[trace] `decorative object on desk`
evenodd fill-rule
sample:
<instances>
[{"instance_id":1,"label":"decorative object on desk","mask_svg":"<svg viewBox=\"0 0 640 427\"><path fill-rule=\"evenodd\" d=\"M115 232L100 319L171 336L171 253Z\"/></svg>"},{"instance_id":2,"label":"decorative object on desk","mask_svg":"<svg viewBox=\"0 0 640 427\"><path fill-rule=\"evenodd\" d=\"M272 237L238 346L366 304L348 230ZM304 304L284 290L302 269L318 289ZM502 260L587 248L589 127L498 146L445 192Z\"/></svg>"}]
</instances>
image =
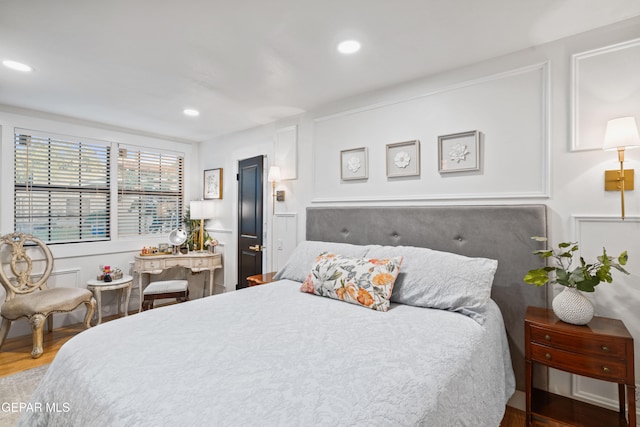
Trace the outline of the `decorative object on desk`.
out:
<instances>
[{"instance_id":1,"label":"decorative object on desk","mask_svg":"<svg viewBox=\"0 0 640 427\"><path fill-rule=\"evenodd\" d=\"M222 199L223 172L223 168L218 168L204 171L203 190L203 197L205 200L210 199Z\"/></svg>"},{"instance_id":2,"label":"decorative object on desk","mask_svg":"<svg viewBox=\"0 0 640 427\"><path fill-rule=\"evenodd\" d=\"M625 149L637 148L640 147L640 136L638 132L638 128L634 117L624 117L615 119L609 120L606 127L603 149L606 151L617 150L620 166L620 170L609 170L605 171L605 191L621 191L621 217L624 221L625 215L625 209L624 194L625 190L630 191L634 189L634 169L624 170L624 155Z\"/></svg>"},{"instance_id":3,"label":"decorative object on desk","mask_svg":"<svg viewBox=\"0 0 640 427\"><path fill-rule=\"evenodd\" d=\"M206 240L205 245L210 253L215 253L215 248L219 243L219 241L217 239L213 238L208 238L210 239Z\"/></svg>"},{"instance_id":4,"label":"decorative object on desk","mask_svg":"<svg viewBox=\"0 0 640 427\"><path fill-rule=\"evenodd\" d=\"M187 239L187 234L184 230L180 229L173 229L169 235L168 239L169 243L173 248L172 252L175 256L179 251L179 247L185 243Z\"/></svg>"},{"instance_id":5,"label":"decorative object on desk","mask_svg":"<svg viewBox=\"0 0 640 427\"><path fill-rule=\"evenodd\" d=\"M480 170L480 131L472 131L440 136L438 138L438 171L441 173L458 172L475 171Z\"/></svg>"},{"instance_id":6,"label":"decorative object on desk","mask_svg":"<svg viewBox=\"0 0 640 427\"><path fill-rule=\"evenodd\" d=\"M578 325L583 325L587 323L593 318L594 310L592 302L580 292L594 292L597 285L603 281L609 283L613 281L611 271L612 267L626 274L630 274L621 266L626 265L628 257L625 250L616 259L607 255L605 247L602 255L597 257L597 261L587 264L583 257L579 257L580 264L571 270L574 254L580 248L576 242L563 242L558 244L558 249L548 249L538 250L533 253L545 259L552 258L556 260L557 266L548 266L528 271L523 279L525 283L542 286L548 283L552 284L557 283L567 288L555 297L552 302L553 312L563 321ZM531 239L542 242L546 242L548 238L535 236Z\"/></svg>"},{"instance_id":7,"label":"decorative object on desk","mask_svg":"<svg viewBox=\"0 0 640 427\"><path fill-rule=\"evenodd\" d=\"M204 241L209 238L208 233L205 237L204 224L204 220L213 218L215 215L215 206L213 202L201 200L202 201L194 201L190 202L190 216L191 220L200 220L199 225L199 232L197 238L197 245L195 244L196 240L194 235L194 248L199 248L198 250L202 252L204 251Z\"/></svg>"},{"instance_id":8,"label":"decorative object on desk","mask_svg":"<svg viewBox=\"0 0 640 427\"><path fill-rule=\"evenodd\" d=\"M411 141L389 144L386 145L386 173L389 178L399 177L416 176L420 176L420 147L418 139Z\"/></svg>"},{"instance_id":9,"label":"decorative object on desk","mask_svg":"<svg viewBox=\"0 0 640 427\"><path fill-rule=\"evenodd\" d=\"M111 270L110 266L104 266L103 269L104 274L103 277L103 281L106 282L110 282L112 281L111 274Z\"/></svg>"},{"instance_id":10,"label":"decorative object on desk","mask_svg":"<svg viewBox=\"0 0 640 427\"><path fill-rule=\"evenodd\" d=\"M98 281L106 282L110 282L114 280L118 280L122 278L123 274L121 270L116 267L106 266L100 265L101 274L96 277Z\"/></svg>"}]
</instances>

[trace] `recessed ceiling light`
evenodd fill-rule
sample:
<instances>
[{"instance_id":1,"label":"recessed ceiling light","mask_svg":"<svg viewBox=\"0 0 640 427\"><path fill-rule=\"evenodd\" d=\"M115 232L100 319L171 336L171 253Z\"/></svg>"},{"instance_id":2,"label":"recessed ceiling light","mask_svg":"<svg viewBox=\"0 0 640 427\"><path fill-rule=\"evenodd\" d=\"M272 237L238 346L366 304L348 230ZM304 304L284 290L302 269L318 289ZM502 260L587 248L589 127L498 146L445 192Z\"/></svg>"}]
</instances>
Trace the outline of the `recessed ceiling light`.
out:
<instances>
[{"instance_id":1,"label":"recessed ceiling light","mask_svg":"<svg viewBox=\"0 0 640 427\"><path fill-rule=\"evenodd\" d=\"M345 54L352 54L360 50L361 46L360 42L359 42L355 40L347 40L338 44L337 49L340 53Z\"/></svg>"},{"instance_id":2,"label":"recessed ceiling light","mask_svg":"<svg viewBox=\"0 0 640 427\"><path fill-rule=\"evenodd\" d=\"M192 109L186 108L188 109L184 109L183 112L185 115L195 117L200 115L200 113L198 110Z\"/></svg>"},{"instance_id":3,"label":"recessed ceiling light","mask_svg":"<svg viewBox=\"0 0 640 427\"><path fill-rule=\"evenodd\" d=\"M33 71L33 68L26 64L11 60L3 60L2 63L5 67L15 70L25 72L29 72Z\"/></svg>"}]
</instances>

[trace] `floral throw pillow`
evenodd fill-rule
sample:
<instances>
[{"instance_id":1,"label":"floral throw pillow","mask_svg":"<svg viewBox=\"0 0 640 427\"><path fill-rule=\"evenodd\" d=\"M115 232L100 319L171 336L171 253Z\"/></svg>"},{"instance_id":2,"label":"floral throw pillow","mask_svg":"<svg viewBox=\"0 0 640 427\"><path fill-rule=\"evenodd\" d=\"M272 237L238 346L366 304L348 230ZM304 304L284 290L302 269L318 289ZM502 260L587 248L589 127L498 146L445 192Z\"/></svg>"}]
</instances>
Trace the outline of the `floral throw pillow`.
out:
<instances>
[{"instance_id":1,"label":"floral throw pillow","mask_svg":"<svg viewBox=\"0 0 640 427\"><path fill-rule=\"evenodd\" d=\"M327 252L323 252L317 257L310 272L300 288L301 291L344 301L381 311L388 311L390 303L389 301L403 258L400 256L392 258L380 259L351 258Z\"/></svg>"}]
</instances>

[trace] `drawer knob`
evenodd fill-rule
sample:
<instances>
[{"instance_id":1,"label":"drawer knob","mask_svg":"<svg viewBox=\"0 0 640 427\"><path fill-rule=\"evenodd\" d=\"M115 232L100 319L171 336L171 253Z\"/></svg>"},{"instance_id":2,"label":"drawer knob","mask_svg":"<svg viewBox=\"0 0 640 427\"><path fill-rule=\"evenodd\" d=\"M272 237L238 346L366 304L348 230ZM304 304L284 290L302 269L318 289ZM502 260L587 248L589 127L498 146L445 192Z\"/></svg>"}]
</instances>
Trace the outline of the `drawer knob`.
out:
<instances>
[{"instance_id":1,"label":"drawer knob","mask_svg":"<svg viewBox=\"0 0 640 427\"><path fill-rule=\"evenodd\" d=\"M608 367L604 366L603 365L602 370L605 373L609 373L610 371L610 369Z\"/></svg>"},{"instance_id":2,"label":"drawer knob","mask_svg":"<svg viewBox=\"0 0 640 427\"><path fill-rule=\"evenodd\" d=\"M603 352L607 352L609 351L608 347L603 345L602 348L601 346Z\"/></svg>"},{"instance_id":3,"label":"drawer knob","mask_svg":"<svg viewBox=\"0 0 640 427\"><path fill-rule=\"evenodd\" d=\"M545 340L550 341L551 341L551 337L547 334L544 336Z\"/></svg>"},{"instance_id":4,"label":"drawer knob","mask_svg":"<svg viewBox=\"0 0 640 427\"><path fill-rule=\"evenodd\" d=\"M547 360L551 360L551 356L548 352L547 354L546 352L545 357Z\"/></svg>"}]
</instances>

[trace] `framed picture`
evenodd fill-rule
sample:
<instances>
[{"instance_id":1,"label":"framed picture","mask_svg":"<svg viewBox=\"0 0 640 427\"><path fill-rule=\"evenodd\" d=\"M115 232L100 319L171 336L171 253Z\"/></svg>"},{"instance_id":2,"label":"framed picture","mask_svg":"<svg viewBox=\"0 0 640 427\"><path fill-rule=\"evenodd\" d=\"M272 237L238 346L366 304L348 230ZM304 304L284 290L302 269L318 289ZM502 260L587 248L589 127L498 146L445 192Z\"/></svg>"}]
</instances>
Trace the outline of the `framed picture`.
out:
<instances>
[{"instance_id":1,"label":"framed picture","mask_svg":"<svg viewBox=\"0 0 640 427\"><path fill-rule=\"evenodd\" d=\"M480 131L472 131L440 136L438 138L438 171L442 173L471 171L475 171L480 169Z\"/></svg>"},{"instance_id":2,"label":"framed picture","mask_svg":"<svg viewBox=\"0 0 640 427\"><path fill-rule=\"evenodd\" d=\"M420 148L418 140L389 144L386 145L386 173L389 178L397 177L420 176Z\"/></svg>"},{"instance_id":3,"label":"framed picture","mask_svg":"<svg viewBox=\"0 0 640 427\"><path fill-rule=\"evenodd\" d=\"M346 150L342 150L340 162L341 170L341 180L345 181L350 180L357 180L368 179L368 159L367 161L368 153L366 147Z\"/></svg>"},{"instance_id":4,"label":"framed picture","mask_svg":"<svg viewBox=\"0 0 640 427\"><path fill-rule=\"evenodd\" d=\"M222 199L223 197L222 187L223 183L223 168L218 168L204 171L203 192L203 199Z\"/></svg>"}]
</instances>

